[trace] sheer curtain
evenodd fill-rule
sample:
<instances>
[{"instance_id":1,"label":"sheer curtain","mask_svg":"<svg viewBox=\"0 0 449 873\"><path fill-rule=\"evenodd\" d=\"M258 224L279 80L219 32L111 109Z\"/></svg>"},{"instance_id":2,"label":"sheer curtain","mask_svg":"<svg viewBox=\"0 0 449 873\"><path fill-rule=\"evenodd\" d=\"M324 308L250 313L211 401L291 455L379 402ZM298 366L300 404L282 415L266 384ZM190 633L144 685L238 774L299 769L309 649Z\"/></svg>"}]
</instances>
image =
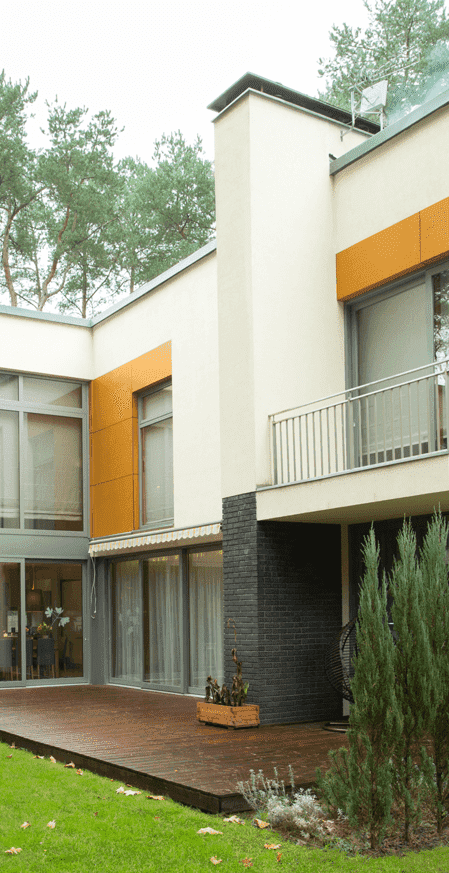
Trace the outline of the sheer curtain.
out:
<instances>
[{"instance_id":1,"label":"sheer curtain","mask_svg":"<svg viewBox=\"0 0 449 873\"><path fill-rule=\"evenodd\" d=\"M140 630L141 622L141 608L139 566L139 561L125 561L114 564L112 568L112 636L113 654L112 661L113 677L133 681L139 681L142 677L141 636Z\"/></svg>"},{"instance_id":2,"label":"sheer curtain","mask_svg":"<svg viewBox=\"0 0 449 873\"><path fill-rule=\"evenodd\" d=\"M221 684L223 680L223 591L222 550L201 553L191 553L189 557L189 605L190 627L190 686L194 688L204 687L209 674Z\"/></svg>"},{"instance_id":3,"label":"sheer curtain","mask_svg":"<svg viewBox=\"0 0 449 873\"><path fill-rule=\"evenodd\" d=\"M154 685L181 687L181 656L182 606L179 556L150 558L146 563L147 567L147 606L146 610L147 624L145 631L145 647L148 653L145 675L145 679Z\"/></svg>"}]
</instances>

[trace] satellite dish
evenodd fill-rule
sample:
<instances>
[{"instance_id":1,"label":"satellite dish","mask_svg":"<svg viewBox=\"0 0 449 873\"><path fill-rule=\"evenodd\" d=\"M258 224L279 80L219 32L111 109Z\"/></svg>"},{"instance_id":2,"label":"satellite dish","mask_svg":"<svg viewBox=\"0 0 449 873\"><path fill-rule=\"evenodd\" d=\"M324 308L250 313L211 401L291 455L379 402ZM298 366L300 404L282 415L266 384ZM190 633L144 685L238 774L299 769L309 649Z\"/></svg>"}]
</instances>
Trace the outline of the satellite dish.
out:
<instances>
[{"instance_id":1,"label":"satellite dish","mask_svg":"<svg viewBox=\"0 0 449 873\"><path fill-rule=\"evenodd\" d=\"M373 85L366 88L362 91L361 100L361 105L360 110L361 114L371 112L382 110L386 104L388 81L386 80L382 80Z\"/></svg>"}]
</instances>

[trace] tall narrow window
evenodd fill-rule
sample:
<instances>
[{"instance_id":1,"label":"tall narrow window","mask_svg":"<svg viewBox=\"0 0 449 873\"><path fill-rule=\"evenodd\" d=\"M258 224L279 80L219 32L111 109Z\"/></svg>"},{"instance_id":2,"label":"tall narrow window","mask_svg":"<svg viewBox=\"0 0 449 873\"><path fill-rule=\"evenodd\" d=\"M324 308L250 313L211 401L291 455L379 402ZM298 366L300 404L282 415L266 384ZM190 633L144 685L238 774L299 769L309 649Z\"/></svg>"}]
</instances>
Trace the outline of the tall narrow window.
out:
<instances>
[{"instance_id":1,"label":"tall narrow window","mask_svg":"<svg viewBox=\"0 0 449 873\"><path fill-rule=\"evenodd\" d=\"M141 525L151 527L172 526L174 513L173 480L173 435L172 390L171 384L166 384L160 389L140 397L139 413L141 468Z\"/></svg>"}]
</instances>

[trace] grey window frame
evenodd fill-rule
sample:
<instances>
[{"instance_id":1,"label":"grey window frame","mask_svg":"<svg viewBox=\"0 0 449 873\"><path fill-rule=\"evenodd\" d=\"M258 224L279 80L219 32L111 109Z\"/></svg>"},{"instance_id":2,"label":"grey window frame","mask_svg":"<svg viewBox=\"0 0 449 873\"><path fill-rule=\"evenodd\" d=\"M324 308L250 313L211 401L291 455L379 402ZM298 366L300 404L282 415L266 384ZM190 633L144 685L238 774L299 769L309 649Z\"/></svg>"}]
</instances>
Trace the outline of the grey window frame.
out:
<instances>
[{"instance_id":1,"label":"grey window frame","mask_svg":"<svg viewBox=\"0 0 449 873\"><path fill-rule=\"evenodd\" d=\"M139 528L146 530L166 529L174 526L174 502L173 505L173 516L166 519L147 523L143 523L144 489L143 455L142 448L142 432L147 427L165 420L173 419L173 392L172 395L172 408L170 413L166 413L152 418L143 419L143 404L146 397L159 393L167 387L172 385L172 379L169 379L141 392L138 396L138 438L139 444L138 448L139 466Z\"/></svg>"},{"instance_id":2,"label":"grey window frame","mask_svg":"<svg viewBox=\"0 0 449 873\"><path fill-rule=\"evenodd\" d=\"M18 400L11 400L0 397L0 410L18 412L19 424L18 432L19 440L19 528L0 528L0 537L18 535L29 537L40 537L45 536L65 538L89 537L89 480L88 469L89 447L88 410L88 384L79 379L71 379L67 377L42 376L32 373L21 373L1 369L0 374L18 377ZM51 416L81 419L82 427L82 479L83 497L82 501L83 517L83 527L80 531L70 530L65 531L46 529L39 530L25 527L25 484L22 472L25 468L25 455L26 449L24 435L24 416L28 413L37 413ZM82 404L81 408L71 407L66 407L56 404L47 404L37 401L23 399L23 377L35 379L40 382L49 381L73 382L74 385L80 385L82 390Z\"/></svg>"}]
</instances>

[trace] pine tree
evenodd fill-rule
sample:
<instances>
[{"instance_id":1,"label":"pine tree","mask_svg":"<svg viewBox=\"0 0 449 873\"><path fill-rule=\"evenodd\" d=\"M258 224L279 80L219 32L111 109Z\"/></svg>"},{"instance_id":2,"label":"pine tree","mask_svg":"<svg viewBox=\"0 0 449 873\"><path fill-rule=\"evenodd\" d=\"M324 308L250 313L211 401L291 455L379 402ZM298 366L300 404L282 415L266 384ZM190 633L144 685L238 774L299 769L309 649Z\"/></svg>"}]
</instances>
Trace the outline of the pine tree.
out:
<instances>
[{"instance_id":1,"label":"pine tree","mask_svg":"<svg viewBox=\"0 0 449 873\"><path fill-rule=\"evenodd\" d=\"M397 743L402 726L395 693L394 644L388 623L386 582L379 586L379 552L372 529L363 546L366 570L361 588L357 630L357 653L354 659L354 676L350 686L355 701L351 709L348 734L349 752L342 750L332 756L333 764L325 778L318 774L318 783L328 804L343 809L353 826L368 829L371 847L377 848L390 818L393 796L393 765L391 754Z\"/></svg>"},{"instance_id":2,"label":"pine tree","mask_svg":"<svg viewBox=\"0 0 449 873\"><path fill-rule=\"evenodd\" d=\"M404 840L409 842L410 826L418 822L420 811L420 796L423 786L422 775L415 765L416 752L426 730L429 701L429 674L432 668L429 637L422 613L422 607L425 597L422 572L417 560L416 536L409 522L405 522L398 536L398 558L395 562L389 581L389 594L392 598L391 614L394 628L394 666L396 681L396 697L401 714L402 726L394 753L395 775L395 796L404 808Z\"/></svg>"},{"instance_id":3,"label":"pine tree","mask_svg":"<svg viewBox=\"0 0 449 873\"><path fill-rule=\"evenodd\" d=\"M426 671L425 678L427 684L426 695L423 700L425 724L429 740L433 762L431 783L436 816L438 833L441 833L446 809L449 799L449 597L448 568L446 562L446 550L448 538L448 525L439 512L434 517L428 529L421 555L421 563L424 587L420 606L430 645L430 666L422 665Z\"/></svg>"},{"instance_id":4,"label":"pine tree","mask_svg":"<svg viewBox=\"0 0 449 873\"><path fill-rule=\"evenodd\" d=\"M359 83L362 88L384 78L388 80L387 114L391 122L393 110L403 112L424 101L431 88L435 89L439 80L438 92L449 86L449 46L449 21L446 15L444 0L364 0L364 6L368 12L369 22L365 32L359 27L353 28L346 24L333 26L329 34L334 53L332 58L320 58L318 75L325 80L326 86L320 97L344 108L350 108L350 94L354 84Z\"/></svg>"}]
</instances>

